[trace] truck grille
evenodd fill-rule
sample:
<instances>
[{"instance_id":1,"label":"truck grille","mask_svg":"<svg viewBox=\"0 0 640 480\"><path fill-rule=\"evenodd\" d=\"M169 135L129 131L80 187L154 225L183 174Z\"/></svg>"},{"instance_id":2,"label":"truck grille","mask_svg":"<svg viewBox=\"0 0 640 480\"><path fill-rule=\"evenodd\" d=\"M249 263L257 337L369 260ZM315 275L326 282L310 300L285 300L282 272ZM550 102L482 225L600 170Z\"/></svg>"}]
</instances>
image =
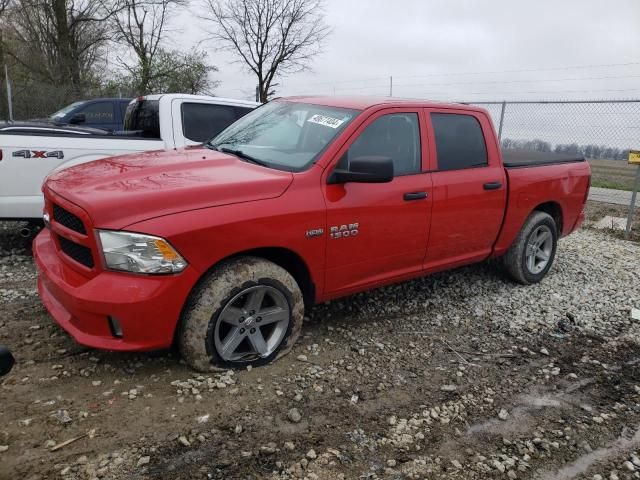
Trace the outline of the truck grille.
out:
<instances>
[{"instance_id":1,"label":"truck grille","mask_svg":"<svg viewBox=\"0 0 640 480\"><path fill-rule=\"evenodd\" d=\"M89 268L94 268L94 263L93 256L90 248L80 245L61 236L58 236L61 249L65 254L77 262Z\"/></svg>"},{"instance_id":2,"label":"truck grille","mask_svg":"<svg viewBox=\"0 0 640 480\"><path fill-rule=\"evenodd\" d=\"M76 232L86 235L86 230L84 225L81 219L72 213L56 204L53 204L53 217L55 221L64 226Z\"/></svg>"}]
</instances>

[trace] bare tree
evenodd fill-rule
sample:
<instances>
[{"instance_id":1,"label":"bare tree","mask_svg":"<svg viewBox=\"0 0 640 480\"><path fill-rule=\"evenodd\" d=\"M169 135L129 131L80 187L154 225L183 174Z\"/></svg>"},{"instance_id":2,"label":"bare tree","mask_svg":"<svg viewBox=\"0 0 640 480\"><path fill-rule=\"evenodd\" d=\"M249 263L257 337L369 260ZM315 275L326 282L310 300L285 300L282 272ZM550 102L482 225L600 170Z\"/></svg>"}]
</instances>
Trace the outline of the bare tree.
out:
<instances>
[{"instance_id":1,"label":"bare tree","mask_svg":"<svg viewBox=\"0 0 640 480\"><path fill-rule=\"evenodd\" d=\"M109 29L106 21L117 9L116 4L106 0L12 0L2 19L3 42L4 52L25 69L46 82L70 85L75 95L82 91L83 85L93 73L93 67L104 56L104 47L109 38Z\"/></svg>"},{"instance_id":2,"label":"bare tree","mask_svg":"<svg viewBox=\"0 0 640 480\"><path fill-rule=\"evenodd\" d=\"M212 39L217 41L225 48L238 56L238 60L257 76L260 100L264 102L273 93L274 79L280 76L305 70L314 56L320 52L323 42L330 32L330 28L324 23L323 0L205 0L209 11L205 18L213 24L214 30L210 32Z\"/></svg>"},{"instance_id":3,"label":"bare tree","mask_svg":"<svg viewBox=\"0 0 640 480\"><path fill-rule=\"evenodd\" d=\"M154 81L154 62L162 51L162 43L167 32L169 15L176 7L186 5L188 0L123 0L122 9L114 18L118 39L126 43L133 51L136 60L134 64L123 62L123 65L133 78L137 78L139 82L137 88L140 94L149 93L149 89Z\"/></svg>"},{"instance_id":4,"label":"bare tree","mask_svg":"<svg viewBox=\"0 0 640 480\"><path fill-rule=\"evenodd\" d=\"M0 0L0 19L2 19L5 11L6 11L9 6L11 2L11 0Z\"/></svg>"},{"instance_id":5,"label":"bare tree","mask_svg":"<svg viewBox=\"0 0 640 480\"><path fill-rule=\"evenodd\" d=\"M12 0L0 0L0 66L4 66L5 62L4 55L5 51L4 44L4 39L5 17L5 13L8 9L11 4Z\"/></svg>"}]
</instances>

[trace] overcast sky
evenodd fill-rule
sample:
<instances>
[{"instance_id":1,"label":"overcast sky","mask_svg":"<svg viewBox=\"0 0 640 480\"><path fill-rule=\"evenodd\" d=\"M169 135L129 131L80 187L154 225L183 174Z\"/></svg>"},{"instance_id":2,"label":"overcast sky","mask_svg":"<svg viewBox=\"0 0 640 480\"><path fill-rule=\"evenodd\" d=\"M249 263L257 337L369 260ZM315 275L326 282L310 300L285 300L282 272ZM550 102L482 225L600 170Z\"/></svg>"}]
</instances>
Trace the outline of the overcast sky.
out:
<instances>
[{"instance_id":1,"label":"overcast sky","mask_svg":"<svg viewBox=\"0 0 640 480\"><path fill-rule=\"evenodd\" d=\"M457 100L545 99L570 98L631 98L640 96L640 0L538 0L525 2L510 0L326 0L326 21L333 29L321 55L313 62L312 71L281 78L277 93L283 95L308 93L344 95L353 94L387 95L389 91L389 76L393 76L393 96ZM217 51L214 44L204 43L212 61L220 70L215 77L222 82L216 93L221 96L249 98L253 96L256 82L254 77L233 61L228 53ZM205 12L194 2L189 15L182 15L175 21L184 34L178 36L185 46L205 38L203 23L193 19Z\"/></svg>"}]
</instances>

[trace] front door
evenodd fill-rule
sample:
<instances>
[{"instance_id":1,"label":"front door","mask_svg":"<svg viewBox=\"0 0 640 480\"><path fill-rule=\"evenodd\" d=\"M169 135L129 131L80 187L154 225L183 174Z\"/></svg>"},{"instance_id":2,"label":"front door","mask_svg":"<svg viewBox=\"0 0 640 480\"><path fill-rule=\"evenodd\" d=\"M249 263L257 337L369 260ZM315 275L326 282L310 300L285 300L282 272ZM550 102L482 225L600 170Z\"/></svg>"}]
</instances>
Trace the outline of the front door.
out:
<instances>
[{"instance_id":1,"label":"front door","mask_svg":"<svg viewBox=\"0 0 640 480\"><path fill-rule=\"evenodd\" d=\"M422 164L428 150L421 140L426 130L421 112L417 109L388 109L374 114L358 129L339 153L337 165L341 168L348 168L349 159L365 156L382 156L392 158L394 165L394 178L390 183L372 184L362 183L326 184L326 178L336 166L328 167L323 180L327 207L327 238L325 292L330 295L336 292L347 293L361 289L372 283L404 276L421 270L426 248L430 221L431 199L431 177Z\"/></svg>"}]
</instances>

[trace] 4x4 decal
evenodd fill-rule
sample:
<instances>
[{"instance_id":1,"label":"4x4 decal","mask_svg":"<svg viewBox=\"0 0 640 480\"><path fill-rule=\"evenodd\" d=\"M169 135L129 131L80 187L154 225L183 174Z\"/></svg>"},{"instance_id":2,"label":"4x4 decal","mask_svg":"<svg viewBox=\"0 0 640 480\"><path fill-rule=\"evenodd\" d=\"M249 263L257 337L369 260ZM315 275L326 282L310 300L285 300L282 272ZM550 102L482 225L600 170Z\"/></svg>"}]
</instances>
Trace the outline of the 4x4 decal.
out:
<instances>
[{"instance_id":1,"label":"4x4 decal","mask_svg":"<svg viewBox=\"0 0 640 480\"><path fill-rule=\"evenodd\" d=\"M13 152L12 156L16 157L29 158L53 158L64 159L64 152L59 150L53 151L46 151L24 150L18 150Z\"/></svg>"}]
</instances>

